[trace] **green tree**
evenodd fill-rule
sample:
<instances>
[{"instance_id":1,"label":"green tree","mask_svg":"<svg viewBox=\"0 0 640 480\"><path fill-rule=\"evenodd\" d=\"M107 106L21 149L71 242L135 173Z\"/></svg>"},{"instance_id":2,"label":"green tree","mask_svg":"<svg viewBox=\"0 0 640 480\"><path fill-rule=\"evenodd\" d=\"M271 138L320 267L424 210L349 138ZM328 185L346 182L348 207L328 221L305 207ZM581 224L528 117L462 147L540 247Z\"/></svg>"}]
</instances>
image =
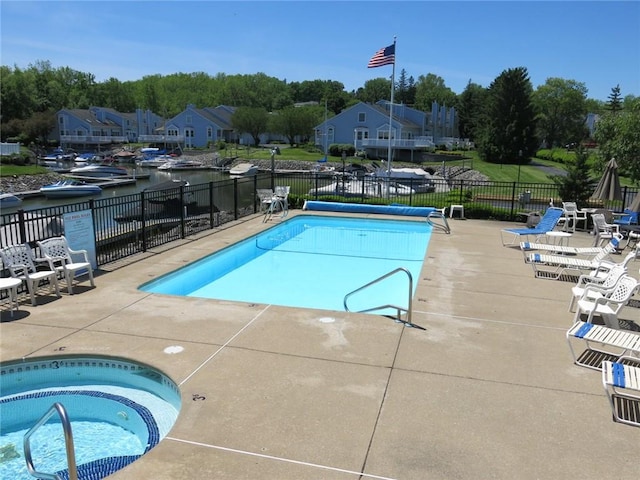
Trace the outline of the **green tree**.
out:
<instances>
[{"instance_id":1,"label":"green tree","mask_svg":"<svg viewBox=\"0 0 640 480\"><path fill-rule=\"evenodd\" d=\"M356 98L361 101L367 103L374 103L380 100L390 100L391 92L391 81L384 78L377 78L365 81L364 87L358 89L356 93Z\"/></svg>"},{"instance_id":2,"label":"green tree","mask_svg":"<svg viewBox=\"0 0 640 480\"><path fill-rule=\"evenodd\" d=\"M550 176L550 179L557 185L560 198L566 202L576 202L578 208L586 206L593 190L588 161L588 152L584 149L578 148L573 162L566 164L566 175L558 175Z\"/></svg>"},{"instance_id":3,"label":"green tree","mask_svg":"<svg viewBox=\"0 0 640 480\"><path fill-rule=\"evenodd\" d=\"M270 116L268 128L269 132L282 134L287 137L289 144L293 146L296 142L296 137L300 137L303 142L311 136L314 126L321 122L320 109L317 107L295 107L289 106Z\"/></svg>"},{"instance_id":4,"label":"green tree","mask_svg":"<svg viewBox=\"0 0 640 480\"><path fill-rule=\"evenodd\" d=\"M628 175L636 183L640 183L640 96L633 99L625 100L625 109L618 111L611 111L601 116L596 125L594 137L597 142L601 166L611 158L615 158L621 171Z\"/></svg>"},{"instance_id":5,"label":"green tree","mask_svg":"<svg viewBox=\"0 0 640 480\"><path fill-rule=\"evenodd\" d=\"M535 113L532 101L532 86L525 67L519 67L506 70L492 82L488 89L484 121L480 131L478 149L479 154L485 161L502 164L511 163L528 162L537 150L538 142L535 135Z\"/></svg>"},{"instance_id":6,"label":"green tree","mask_svg":"<svg viewBox=\"0 0 640 480\"><path fill-rule=\"evenodd\" d=\"M254 145L258 147L260 139L259 138L260 134L267 132L267 130L269 119L269 115L266 109L261 107L238 107L231 118L232 127L239 133L246 133L252 136Z\"/></svg>"},{"instance_id":7,"label":"green tree","mask_svg":"<svg viewBox=\"0 0 640 480\"><path fill-rule=\"evenodd\" d=\"M396 83L396 88L394 98L394 102L403 104L408 105L413 105L415 102L416 89L415 82L413 77L407 77L406 69L402 69L398 80Z\"/></svg>"},{"instance_id":8,"label":"green tree","mask_svg":"<svg viewBox=\"0 0 640 480\"><path fill-rule=\"evenodd\" d=\"M28 119L24 121L23 130L26 136L25 143L35 143L41 145L46 145L50 134L56 127L56 115L54 110L43 112L36 112Z\"/></svg>"},{"instance_id":9,"label":"green tree","mask_svg":"<svg viewBox=\"0 0 640 480\"><path fill-rule=\"evenodd\" d=\"M606 107L608 111L615 113L622 109L622 105L621 92L619 84L615 86L617 87L613 87L607 101Z\"/></svg>"},{"instance_id":10,"label":"green tree","mask_svg":"<svg viewBox=\"0 0 640 480\"><path fill-rule=\"evenodd\" d=\"M461 138L468 138L474 142L477 137L479 129L482 124L483 112L487 94L487 90L483 87L469 81L463 92L459 96L457 113L458 115L458 122L459 134Z\"/></svg>"},{"instance_id":11,"label":"green tree","mask_svg":"<svg viewBox=\"0 0 640 480\"><path fill-rule=\"evenodd\" d=\"M445 105L448 107L457 107L457 96L450 88L446 86L444 79L434 74L430 73L425 76L419 76L416 86L415 101L415 108L424 111L430 111L432 107L433 102L437 101L439 105Z\"/></svg>"},{"instance_id":12,"label":"green tree","mask_svg":"<svg viewBox=\"0 0 640 480\"><path fill-rule=\"evenodd\" d=\"M588 136L585 121L587 112L586 103L587 88L584 84L573 80L567 80L560 78L548 78L545 83L537 88L533 95L533 101L538 113L537 122L539 140L544 142L551 147L562 146L571 143L578 143Z\"/></svg>"}]
</instances>

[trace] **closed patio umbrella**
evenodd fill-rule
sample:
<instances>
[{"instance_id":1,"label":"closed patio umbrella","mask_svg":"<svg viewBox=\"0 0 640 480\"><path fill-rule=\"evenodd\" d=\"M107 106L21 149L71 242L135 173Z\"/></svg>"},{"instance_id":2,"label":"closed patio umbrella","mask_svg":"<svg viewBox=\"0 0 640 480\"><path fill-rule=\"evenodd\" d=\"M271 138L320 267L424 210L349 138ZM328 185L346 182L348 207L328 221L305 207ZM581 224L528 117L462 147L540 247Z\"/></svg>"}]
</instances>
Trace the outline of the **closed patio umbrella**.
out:
<instances>
[{"instance_id":1,"label":"closed patio umbrella","mask_svg":"<svg viewBox=\"0 0 640 480\"><path fill-rule=\"evenodd\" d=\"M591 198L603 200L622 200L622 191L619 179L617 163L613 157L608 163L602 176Z\"/></svg>"},{"instance_id":2,"label":"closed patio umbrella","mask_svg":"<svg viewBox=\"0 0 640 480\"><path fill-rule=\"evenodd\" d=\"M631 204L629 205L628 210L632 211L633 212L640 212L640 191L639 191L634 198Z\"/></svg>"}]
</instances>

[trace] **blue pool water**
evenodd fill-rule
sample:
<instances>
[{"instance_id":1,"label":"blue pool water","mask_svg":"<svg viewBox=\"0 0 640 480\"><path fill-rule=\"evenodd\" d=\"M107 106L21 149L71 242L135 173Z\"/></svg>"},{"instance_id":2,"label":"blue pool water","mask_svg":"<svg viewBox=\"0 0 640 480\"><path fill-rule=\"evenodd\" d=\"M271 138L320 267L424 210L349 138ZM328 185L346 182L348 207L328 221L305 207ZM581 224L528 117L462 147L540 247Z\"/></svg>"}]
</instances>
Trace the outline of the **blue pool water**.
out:
<instances>
[{"instance_id":1,"label":"blue pool water","mask_svg":"<svg viewBox=\"0 0 640 480\"><path fill-rule=\"evenodd\" d=\"M23 436L57 401L64 406L71 421L75 454L79 476L82 480L103 478L134 461L155 446L167 434L177 418L180 406L180 396L177 386L160 372L147 366L125 360L108 357L64 356L3 363L0 369L0 417L2 421L0 429L0 478L16 480L34 478L28 475L23 449ZM58 416L55 414L31 436L32 455L36 470L47 473L59 473L64 479L68 476L64 435Z\"/></svg>"},{"instance_id":2,"label":"blue pool water","mask_svg":"<svg viewBox=\"0 0 640 480\"><path fill-rule=\"evenodd\" d=\"M399 267L408 269L414 278L412 295L417 285L433 227L423 221L389 220L301 215L143 285L139 288L147 292L296 307L344 311L343 300L346 294ZM408 277L399 273L352 297L349 301L349 310L356 311L387 304L406 306L408 302Z\"/></svg>"}]
</instances>

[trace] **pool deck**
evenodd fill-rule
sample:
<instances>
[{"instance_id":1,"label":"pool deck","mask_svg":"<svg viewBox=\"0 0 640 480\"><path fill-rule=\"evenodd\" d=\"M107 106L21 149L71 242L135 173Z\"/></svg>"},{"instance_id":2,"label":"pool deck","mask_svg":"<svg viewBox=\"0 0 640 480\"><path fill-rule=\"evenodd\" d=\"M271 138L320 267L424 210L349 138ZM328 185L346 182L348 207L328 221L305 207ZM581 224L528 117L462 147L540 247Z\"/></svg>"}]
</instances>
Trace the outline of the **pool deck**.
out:
<instances>
[{"instance_id":1,"label":"pool deck","mask_svg":"<svg viewBox=\"0 0 640 480\"><path fill-rule=\"evenodd\" d=\"M565 334L574 317L568 310L571 282L536 279L519 249L501 246L500 229L524 225L482 220L451 220L451 235L434 230L413 304L413 321L426 329L409 328L379 316L157 295L138 291L138 285L280 222L279 217L264 225L259 214L212 233L180 241L97 272L95 289L82 282L71 297L62 286L62 298L41 295L35 308L22 295L20 309L11 319L4 304L0 329L0 360L65 354L114 355L148 363L164 371L180 385L184 402L177 423L164 440L146 456L112 476L114 480L235 479L309 480L314 479L439 479L638 479L640 475L640 429L614 423L599 372L573 365ZM570 245L590 245L594 238L586 233L575 233ZM314 272L300 271L299 278L273 278L283 284L303 281ZM638 322L640 308L625 308L622 317ZM164 353L172 345L185 348L181 353ZM631 262L630 273L638 276L639 261Z\"/></svg>"}]
</instances>

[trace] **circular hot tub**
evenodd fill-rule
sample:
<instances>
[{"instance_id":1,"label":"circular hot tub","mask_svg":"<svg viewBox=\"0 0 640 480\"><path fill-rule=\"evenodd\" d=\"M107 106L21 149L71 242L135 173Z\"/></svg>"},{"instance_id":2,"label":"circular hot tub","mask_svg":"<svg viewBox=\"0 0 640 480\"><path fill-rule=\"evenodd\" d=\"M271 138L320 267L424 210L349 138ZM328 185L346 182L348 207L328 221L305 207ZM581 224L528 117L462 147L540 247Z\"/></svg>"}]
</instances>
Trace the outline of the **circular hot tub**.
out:
<instances>
[{"instance_id":1,"label":"circular hot tub","mask_svg":"<svg viewBox=\"0 0 640 480\"><path fill-rule=\"evenodd\" d=\"M36 471L49 474L58 474L63 479L69 476L64 431L58 411L57 403L62 406L70 422L78 475L78 479L102 479L138 459L161 441L176 421L181 405L179 388L169 377L153 367L122 358L99 356L74 355L69 356L43 357L0 363L0 478L33 479L28 473L23 445L25 434L50 412L48 420L30 433L29 442L33 465Z\"/></svg>"}]
</instances>

